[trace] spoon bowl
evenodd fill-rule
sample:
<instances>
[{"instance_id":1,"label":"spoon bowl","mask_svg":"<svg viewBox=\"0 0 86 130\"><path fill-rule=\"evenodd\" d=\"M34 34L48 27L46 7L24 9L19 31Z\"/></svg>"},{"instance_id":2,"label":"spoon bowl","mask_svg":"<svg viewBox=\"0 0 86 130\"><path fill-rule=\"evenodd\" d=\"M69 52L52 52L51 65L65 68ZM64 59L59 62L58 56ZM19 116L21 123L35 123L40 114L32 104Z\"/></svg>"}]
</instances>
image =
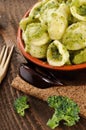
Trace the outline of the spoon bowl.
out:
<instances>
[{"instance_id":1,"label":"spoon bowl","mask_svg":"<svg viewBox=\"0 0 86 130\"><path fill-rule=\"evenodd\" d=\"M56 78L52 72L42 70L42 69L36 66L34 66L31 64L21 64L19 71L19 74L21 78L22 78L27 82L39 88L46 88L54 86L59 86L57 85L62 86L63 84L60 80Z\"/></svg>"}]
</instances>

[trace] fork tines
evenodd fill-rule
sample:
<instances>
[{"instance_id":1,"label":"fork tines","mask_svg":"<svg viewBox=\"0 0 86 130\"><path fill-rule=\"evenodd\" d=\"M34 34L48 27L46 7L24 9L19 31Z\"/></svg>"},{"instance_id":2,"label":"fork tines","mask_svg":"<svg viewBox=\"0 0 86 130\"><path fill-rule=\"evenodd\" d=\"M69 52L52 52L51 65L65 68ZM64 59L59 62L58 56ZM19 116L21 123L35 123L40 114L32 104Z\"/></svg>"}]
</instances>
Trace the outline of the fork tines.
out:
<instances>
[{"instance_id":1,"label":"fork tines","mask_svg":"<svg viewBox=\"0 0 86 130\"><path fill-rule=\"evenodd\" d=\"M14 44L10 49L10 51L8 45L7 47L5 46L4 45L0 54L0 83L2 81L6 74L9 63L13 50L14 46Z\"/></svg>"}]
</instances>

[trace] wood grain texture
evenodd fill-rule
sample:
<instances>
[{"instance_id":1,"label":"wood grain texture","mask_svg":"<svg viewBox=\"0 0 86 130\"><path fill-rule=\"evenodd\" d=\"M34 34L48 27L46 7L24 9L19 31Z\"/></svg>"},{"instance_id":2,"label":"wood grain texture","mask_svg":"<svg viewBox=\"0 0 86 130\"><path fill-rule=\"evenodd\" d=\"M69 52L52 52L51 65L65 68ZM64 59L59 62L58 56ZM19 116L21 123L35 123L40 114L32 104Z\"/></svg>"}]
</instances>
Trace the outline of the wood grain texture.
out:
<instances>
[{"instance_id":1,"label":"wood grain texture","mask_svg":"<svg viewBox=\"0 0 86 130\"><path fill-rule=\"evenodd\" d=\"M17 30L18 28L19 22L24 14L33 4L37 2L37 0L0 0L0 51L4 44L11 46L13 44L15 44L15 47L13 55L11 59L11 62L9 66L8 72L5 78L0 86L0 130L49 130L51 129L46 126L47 119L48 120L50 116L51 118L52 112L51 108L50 110L49 108L45 102L41 101L38 99L28 96L29 97L30 109L26 111L25 117L21 117L17 114L16 113L13 106L14 100L18 97L22 95L24 95L24 93L20 92L15 89L11 87L11 83L18 73L18 70L21 63L26 61L22 56L21 52L18 49L16 43ZM57 130L86 130L86 120L83 118L81 118L79 123L72 127L67 127L61 124L58 128L54 129ZM86 82L82 80L82 82L80 82L81 85Z\"/></svg>"}]
</instances>

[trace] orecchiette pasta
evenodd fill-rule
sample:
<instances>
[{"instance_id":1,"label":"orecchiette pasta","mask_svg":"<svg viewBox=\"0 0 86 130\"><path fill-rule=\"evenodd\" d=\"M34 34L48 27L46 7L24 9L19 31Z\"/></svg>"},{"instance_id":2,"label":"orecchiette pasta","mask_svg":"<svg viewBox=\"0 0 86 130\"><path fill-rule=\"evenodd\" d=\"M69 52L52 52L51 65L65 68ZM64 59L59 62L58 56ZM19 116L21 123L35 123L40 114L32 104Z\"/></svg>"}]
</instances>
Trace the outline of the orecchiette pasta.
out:
<instances>
[{"instance_id":1,"label":"orecchiette pasta","mask_svg":"<svg viewBox=\"0 0 86 130\"><path fill-rule=\"evenodd\" d=\"M74 56L73 61L74 64L78 64L85 63L86 61L86 48L80 51Z\"/></svg>"},{"instance_id":2,"label":"orecchiette pasta","mask_svg":"<svg viewBox=\"0 0 86 130\"><path fill-rule=\"evenodd\" d=\"M25 51L31 55L31 56L42 59L43 58L45 58L47 63L48 63L53 66L59 66L75 64L80 64L86 62L86 0L41 0L41 1L34 5L30 12L28 17L25 18L20 21L20 27L22 30L22 38L24 41L25 47Z\"/></svg>"},{"instance_id":3,"label":"orecchiette pasta","mask_svg":"<svg viewBox=\"0 0 86 130\"><path fill-rule=\"evenodd\" d=\"M75 23L69 26L66 31L63 37L63 41L62 41L64 45L65 45L68 50L75 50L84 49L82 48L86 47L86 23L84 22L79 22Z\"/></svg>"},{"instance_id":4,"label":"orecchiette pasta","mask_svg":"<svg viewBox=\"0 0 86 130\"><path fill-rule=\"evenodd\" d=\"M72 15L79 20L84 21L86 22L86 0L73 0L72 2L72 6L70 8Z\"/></svg>"},{"instance_id":5,"label":"orecchiette pasta","mask_svg":"<svg viewBox=\"0 0 86 130\"><path fill-rule=\"evenodd\" d=\"M28 43L33 44L38 46L46 44L48 42L49 42L50 39L48 34L46 30L46 26L41 24L42 23L32 23L28 25L27 26L27 27L25 31L22 33L24 33L23 38L26 42L26 45Z\"/></svg>"},{"instance_id":6,"label":"orecchiette pasta","mask_svg":"<svg viewBox=\"0 0 86 130\"><path fill-rule=\"evenodd\" d=\"M55 66L61 66L65 64L65 63L69 61L69 53L63 44L62 44L58 41L56 40L52 42L49 46L47 52L47 60L50 65Z\"/></svg>"}]
</instances>

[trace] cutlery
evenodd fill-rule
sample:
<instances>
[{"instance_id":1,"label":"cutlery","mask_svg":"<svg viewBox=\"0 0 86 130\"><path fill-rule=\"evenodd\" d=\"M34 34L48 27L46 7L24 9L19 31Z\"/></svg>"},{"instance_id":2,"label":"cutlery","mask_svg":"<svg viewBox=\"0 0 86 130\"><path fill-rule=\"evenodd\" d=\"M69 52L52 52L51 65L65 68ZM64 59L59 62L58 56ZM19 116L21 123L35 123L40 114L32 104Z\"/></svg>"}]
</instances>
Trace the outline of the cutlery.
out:
<instances>
[{"instance_id":1,"label":"cutlery","mask_svg":"<svg viewBox=\"0 0 86 130\"><path fill-rule=\"evenodd\" d=\"M13 50L14 46L15 45L13 45L10 50L9 55L8 53L9 47L3 46L2 50L0 54L0 84L6 75L8 67Z\"/></svg>"},{"instance_id":2,"label":"cutlery","mask_svg":"<svg viewBox=\"0 0 86 130\"><path fill-rule=\"evenodd\" d=\"M20 65L19 72L20 77L29 83L35 86L35 87L42 88L46 88L54 86L59 86L57 85L61 86L64 84L60 81L60 80L55 77L53 73L47 70L45 70L37 66L30 63L28 64L29 63L24 63Z\"/></svg>"}]
</instances>

